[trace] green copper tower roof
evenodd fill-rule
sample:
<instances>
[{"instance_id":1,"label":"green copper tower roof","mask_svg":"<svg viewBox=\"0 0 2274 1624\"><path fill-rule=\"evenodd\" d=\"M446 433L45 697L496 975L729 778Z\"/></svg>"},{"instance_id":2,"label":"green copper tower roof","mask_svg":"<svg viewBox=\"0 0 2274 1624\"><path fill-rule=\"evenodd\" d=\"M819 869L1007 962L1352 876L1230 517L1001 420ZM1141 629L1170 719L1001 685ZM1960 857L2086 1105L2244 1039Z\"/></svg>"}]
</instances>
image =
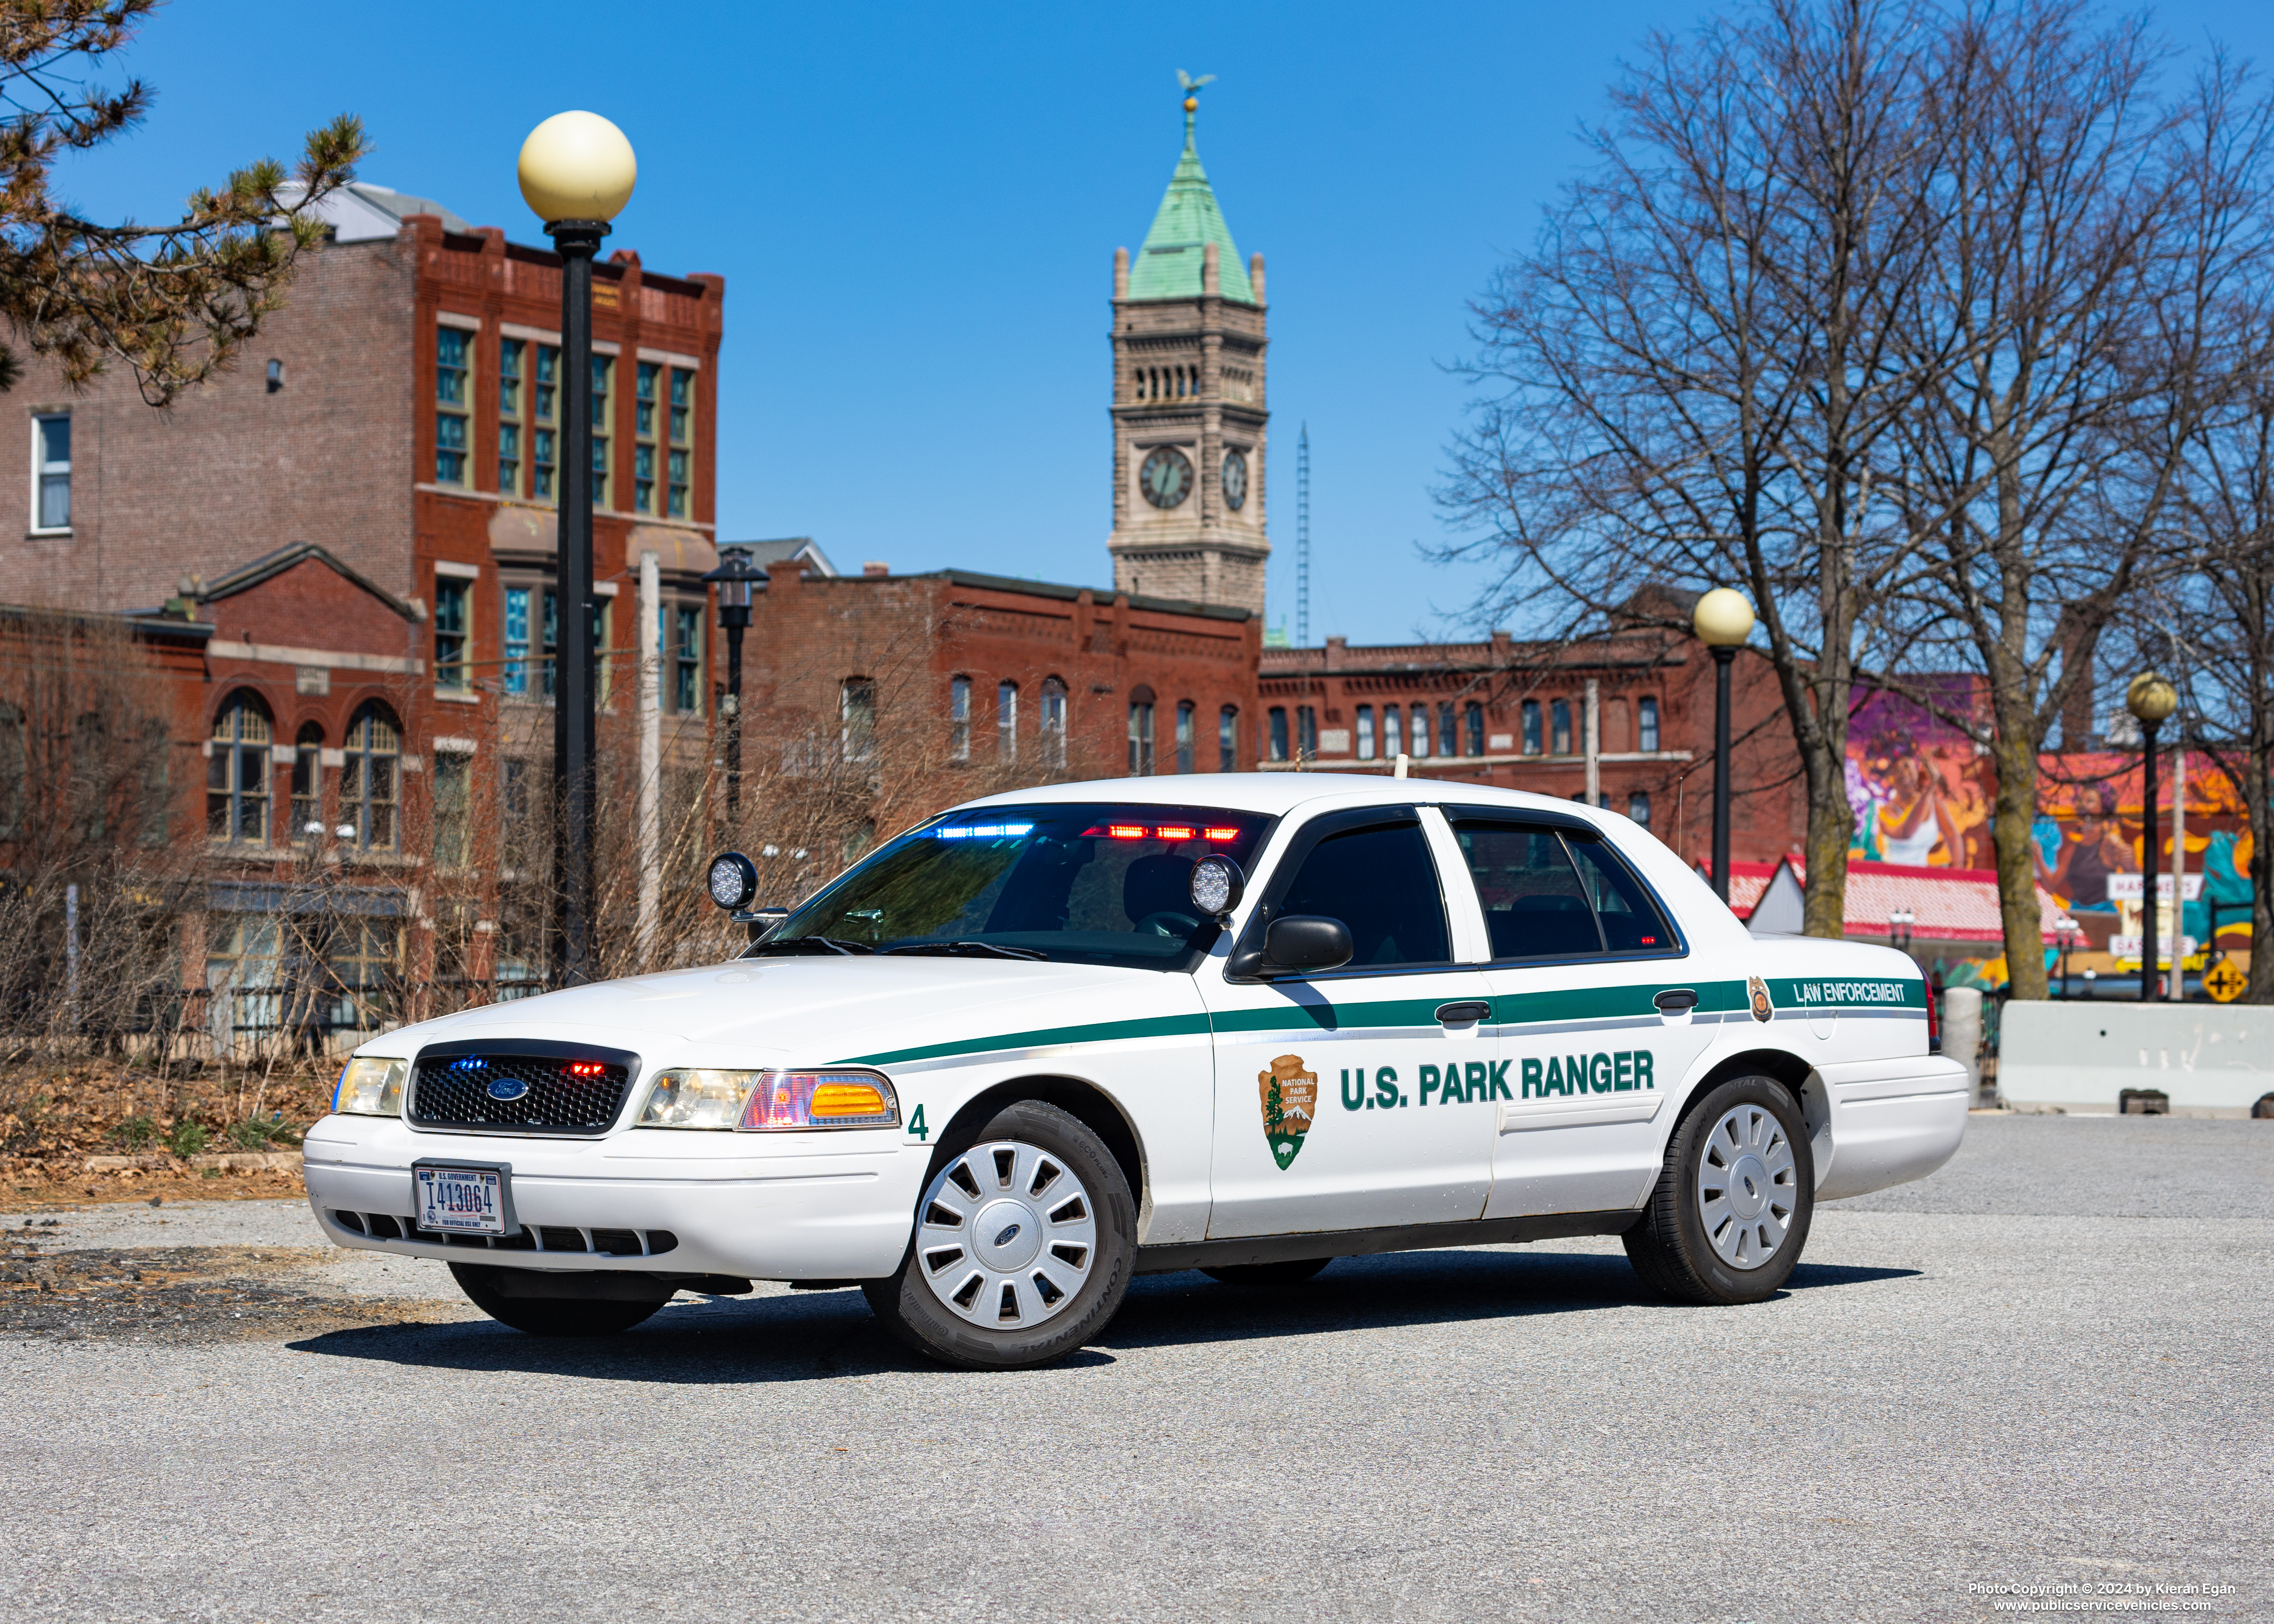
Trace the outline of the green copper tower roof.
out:
<instances>
[{"instance_id":1,"label":"green copper tower roof","mask_svg":"<svg viewBox=\"0 0 2274 1624\"><path fill-rule=\"evenodd\" d=\"M1257 302L1246 263L1241 259L1193 145L1195 112L1188 107L1186 112L1186 139L1183 152L1150 229L1131 269L1127 297L1132 300L1190 299L1201 297L1205 244L1214 243L1219 250L1219 291L1224 298L1252 304Z\"/></svg>"}]
</instances>

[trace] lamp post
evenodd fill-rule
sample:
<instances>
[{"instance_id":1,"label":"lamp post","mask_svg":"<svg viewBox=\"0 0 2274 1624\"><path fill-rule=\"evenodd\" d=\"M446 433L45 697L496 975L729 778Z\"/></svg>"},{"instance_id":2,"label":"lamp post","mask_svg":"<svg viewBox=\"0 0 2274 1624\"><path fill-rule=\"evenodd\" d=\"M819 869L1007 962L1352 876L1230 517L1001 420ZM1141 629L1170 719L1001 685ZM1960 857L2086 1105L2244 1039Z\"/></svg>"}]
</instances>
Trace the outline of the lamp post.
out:
<instances>
[{"instance_id":1,"label":"lamp post","mask_svg":"<svg viewBox=\"0 0 2274 1624\"><path fill-rule=\"evenodd\" d=\"M592 832L597 728L597 681L592 581L591 262L613 218L629 199L637 173L630 143L612 123L594 114L572 110L546 119L528 136L519 154L518 180L524 199L543 222L562 259L562 449L558 494L557 613L554 742L555 883L560 900L559 965L561 985L581 984L593 974L593 898Z\"/></svg>"},{"instance_id":2,"label":"lamp post","mask_svg":"<svg viewBox=\"0 0 2274 1624\"><path fill-rule=\"evenodd\" d=\"M1742 595L1729 588L1716 588L1702 595L1694 609L1693 628L1698 636L1709 649L1716 663L1715 760L1713 817L1712 882L1715 893L1726 905L1729 895L1730 672L1735 653L1746 641L1755 622L1753 611Z\"/></svg>"},{"instance_id":3,"label":"lamp post","mask_svg":"<svg viewBox=\"0 0 2274 1624\"><path fill-rule=\"evenodd\" d=\"M2061 976L2061 996L2065 999L2070 996L2070 954L2081 930L2078 921L2064 913L2057 917L2055 928L2060 955Z\"/></svg>"},{"instance_id":4,"label":"lamp post","mask_svg":"<svg viewBox=\"0 0 2274 1624\"><path fill-rule=\"evenodd\" d=\"M1890 930L1891 944L1899 951L1908 953L1911 944L1916 919L1915 912L1908 908L1897 908L1890 913Z\"/></svg>"},{"instance_id":5,"label":"lamp post","mask_svg":"<svg viewBox=\"0 0 2274 1624\"><path fill-rule=\"evenodd\" d=\"M701 577L717 587L720 626L727 635L728 648L727 693L722 708L726 719L727 806L730 828L738 818L742 768L742 671L743 635L750 622L753 586L765 583L770 577L755 567L747 548L730 546L720 549L719 567Z\"/></svg>"},{"instance_id":6,"label":"lamp post","mask_svg":"<svg viewBox=\"0 0 2274 1624\"><path fill-rule=\"evenodd\" d=\"M2150 1002L2156 998L2160 977L2158 931L2160 904L2158 879L2160 864L2156 750L2157 733L2161 725L2177 708L2179 696L2173 685L2155 672L2143 672L2127 687L2127 709L2141 723L2144 741L2143 788L2143 873L2142 917L2142 962L2139 999Z\"/></svg>"}]
</instances>

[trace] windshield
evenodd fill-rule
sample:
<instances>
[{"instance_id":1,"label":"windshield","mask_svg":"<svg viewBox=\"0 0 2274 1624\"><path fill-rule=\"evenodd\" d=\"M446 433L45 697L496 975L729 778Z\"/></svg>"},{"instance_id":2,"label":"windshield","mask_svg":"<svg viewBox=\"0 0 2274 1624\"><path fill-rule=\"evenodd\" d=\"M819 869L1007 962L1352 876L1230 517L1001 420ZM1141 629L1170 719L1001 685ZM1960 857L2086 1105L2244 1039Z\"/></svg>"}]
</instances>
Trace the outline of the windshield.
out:
<instances>
[{"instance_id":1,"label":"windshield","mask_svg":"<svg viewBox=\"0 0 2274 1624\"><path fill-rule=\"evenodd\" d=\"M956 814L892 841L797 910L747 957L831 951L937 953L978 958L1034 959L1163 969L1187 969L1216 938L1217 927L1197 914L1188 894L1190 871L1198 858L1215 852L1228 855L1246 871L1271 820L1261 815L1201 808L1084 803L990 808Z\"/></svg>"}]
</instances>

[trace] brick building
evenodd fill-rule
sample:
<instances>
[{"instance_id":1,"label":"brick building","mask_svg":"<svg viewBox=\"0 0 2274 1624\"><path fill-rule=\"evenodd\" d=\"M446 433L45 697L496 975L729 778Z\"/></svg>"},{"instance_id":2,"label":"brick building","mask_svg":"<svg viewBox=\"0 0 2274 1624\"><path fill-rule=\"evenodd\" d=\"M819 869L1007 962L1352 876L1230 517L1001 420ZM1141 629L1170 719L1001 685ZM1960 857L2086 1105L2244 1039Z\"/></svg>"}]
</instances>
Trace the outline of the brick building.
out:
<instances>
[{"instance_id":1,"label":"brick building","mask_svg":"<svg viewBox=\"0 0 2274 1624\"><path fill-rule=\"evenodd\" d=\"M177 833L203 827L214 885L183 949L187 981L201 955L215 985L267 974L229 916L257 912L319 840L336 864L333 906L388 921L353 951L425 975L439 962L429 933L446 892L482 915L502 860L469 838L475 810L526 807L531 775L549 771L561 378L561 259L416 197L357 184L325 201L328 243L301 263L288 299L239 369L154 411L122 367L74 394L36 357L11 394L31 455L0 476L0 497L26 515L21 538L0 549L0 603L122 616L186 695L162 707L184 713L167 775ZM594 549L605 704L621 730L636 690L636 597L644 553L658 560L666 775L704 768L717 665L704 572L714 567L715 415L724 280L659 275L623 249L594 267ZM495 967L460 954L456 968L479 976ZM194 670L174 656L202 637Z\"/></svg>"},{"instance_id":2,"label":"brick building","mask_svg":"<svg viewBox=\"0 0 2274 1624\"><path fill-rule=\"evenodd\" d=\"M1710 849L1715 685L1713 658L1690 637L1637 628L1578 643L1529 643L1496 632L1485 643L1352 646L1337 636L1321 648L1265 647L1259 657L1261 770L1391 771L1402 752L1413 776L1455 779L1590 801L1633 816L1690 861L1704 861ZM1732 860L1774 861L1796 846L1804 830L1804 798L1775 680L1763 661L1741 658L1733 669Z\"/></svg>"}]
</instances>

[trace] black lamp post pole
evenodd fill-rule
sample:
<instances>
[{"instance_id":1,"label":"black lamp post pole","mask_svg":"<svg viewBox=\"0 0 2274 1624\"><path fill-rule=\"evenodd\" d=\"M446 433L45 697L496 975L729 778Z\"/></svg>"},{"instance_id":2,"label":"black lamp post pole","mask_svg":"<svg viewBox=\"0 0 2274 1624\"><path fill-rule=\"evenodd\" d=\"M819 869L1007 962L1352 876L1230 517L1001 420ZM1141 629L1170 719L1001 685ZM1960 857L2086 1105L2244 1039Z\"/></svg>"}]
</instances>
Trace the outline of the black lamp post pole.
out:
<instances>
[{"instance_id":1,"label":"black lamp post pole","mask_svg":"<svg viewBox=\"0 0 2274 1624\"><path fill-rule=\"evenodd\" d=\"M719 616L727 636L728 649L727 741L727 804L730 827L738 827L742 766L742 679L743 636L751 617L748 605L722 607Z\"/></svg>"},{"instance_id":2,"label":"black lamp post pole","mask_svg":"<svg viewBox=\"0 0 2274 1624\"><path fill-rule=\"evenodd\" d=\"M2143 875L2142 914L2142 962L2139 999L2149 1002L2156 998L2159 980L2158 951L2159 872L2160 864L2156 748L2159 720L2142 720L2145 742L2143 799Z\"/></svg>"},{"instance_id":3,"label":"black lamp post pole","mask_svg":"<svg viewBox=\"0 0 2274 1624\"><path fill-rule=\"evenodd\" d=\"M559 980L564 987L592 979L594 876L592 846L597 733L597 678L592 581L591 267L600 240L611 229L605 222L568 220L546 225L562 260L562 455L559 478L555 710L554 715L555 881L560 906Z\"/></svg>"},{"instance_id":4,"label":"black lamp post pole","mask_svg":"<svg viewBox=\"0 0 2274 1624\"><path fill-rule=\"evenodd\" d=\"M1716 895L1726 904L1729 898L1730 832L1730 748L1731 668L1736 650L1734 646L1716 645L1711 650L1716 664L1715 757L1713 813L1712 882Z\"/></svg>"}]
</instances>

